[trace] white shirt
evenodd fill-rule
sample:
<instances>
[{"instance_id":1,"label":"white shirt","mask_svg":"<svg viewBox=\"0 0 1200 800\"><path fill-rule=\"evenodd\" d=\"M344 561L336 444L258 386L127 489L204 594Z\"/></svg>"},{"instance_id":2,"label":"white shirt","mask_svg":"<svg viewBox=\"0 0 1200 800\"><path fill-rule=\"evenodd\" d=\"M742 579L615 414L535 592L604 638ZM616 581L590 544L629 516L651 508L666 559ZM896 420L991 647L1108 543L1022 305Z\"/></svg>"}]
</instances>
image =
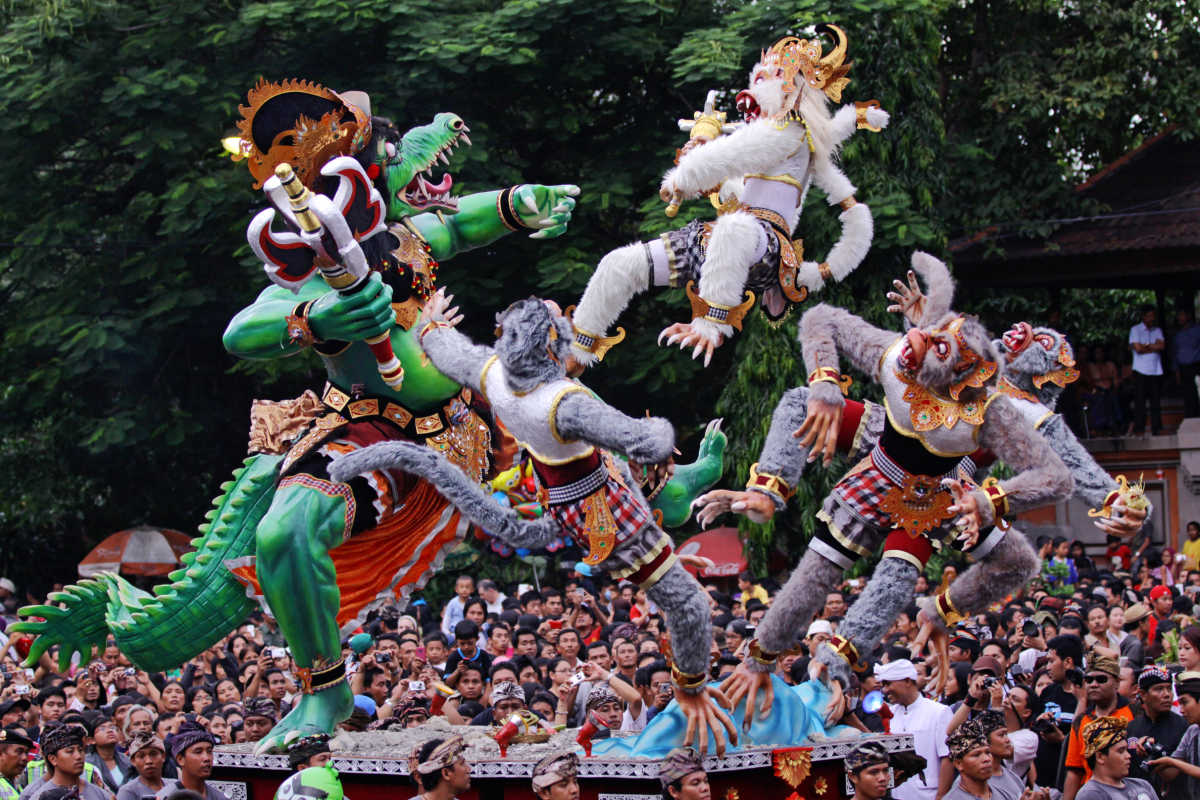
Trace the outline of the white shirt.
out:
<instances>
[{"instance_id":1,"label":"white shirt","mask_svg":"<svg viewBox=\"0 0 1200 800\"><path fill-rule=\"evenodd\" d=\"M1134 350L1133 354L1132 367L1133 371L1147 376L1161 376L1163 372L1160 352L1138 353ZM1129 343L1148 345L1164 339L1161 327L1149 328L1143 323L1139 323L1131 328L1129 336Z\"/></svg>"},{"instance_id":2,"label":"white shirt","mask_svg":"<svg viewBox=\"0 0 1200 800\"><path fill-rule=\"evenodd\" d=\"M493 613L499 615L504 611L503 602L508 598L502 593L498 593L496 601L494 603L485 601L486 605L487 613L491 614Z\"/></svg>"},{"instance_id":3,"label":"white shirt","mask_svg":"<svg viewBox=\"0 0 1200 800\"><path fill-rule=\"evenodd\" d=\"M893 716L890 727L891 733L909 733L914 736L915 752L926 759L927 765L924 771L924 785L920 776L914 776L893 790L892 795L895 800L934 800L937 794L940 769L940 759L948 757L949 751L946 743L948 726L954 714L948 706L921 696L910 705L888 704Z\"/></svg>"},{"instance_id":4,"label":"white shirt","mask_svg":"<svg viewBox=\"0 0 1200 800\"><path fill-rule=\"evenodd\" d=\"M1009 737L1014 749L1014 754L1010 766L1013 772L1022 779L1026 776L1036 756L1040 737L1033 731L1028 729L1021 729L1016 731L1009 731Z\"/></svg>"}]
</instances>

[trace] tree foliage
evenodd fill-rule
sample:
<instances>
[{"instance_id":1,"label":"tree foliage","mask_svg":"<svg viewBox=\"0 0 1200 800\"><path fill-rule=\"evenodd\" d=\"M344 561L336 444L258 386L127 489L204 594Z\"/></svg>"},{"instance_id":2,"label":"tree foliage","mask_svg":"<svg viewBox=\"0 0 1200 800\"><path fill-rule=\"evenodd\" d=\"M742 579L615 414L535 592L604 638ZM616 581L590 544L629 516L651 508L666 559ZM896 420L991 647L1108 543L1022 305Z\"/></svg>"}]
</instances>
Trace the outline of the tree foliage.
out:
<instances>
[{"instance_id":1,"label":"tree foliage","mask_svg":"<svg viewBox=\"0 0 1200 800\"><path fill-rule=\"evenodd\" d=\"M218 140L232 133L239 101L258 78L301 77L371 93L376 111L408 127L449 109L466 117L475 146L455 156L454 175L462 192L527 181L581 184L582 200L568 236L545 244L514 236L446 264L442 276L468 310L468 333L486 337L493 310L533 291L573 303L604 251L679 224L662 217L656 184L683 139L674 122L699 107L708 88L723 89L726 109L762 46L820 20L838 21L851 35L851 99L878 98L894 117L886 132L856 135L845 149L845 168L876 216L876 243L866 265L824 298L882 320L880 295L917 247L943 252L946 237L983 224L1054 217L1072 200L1068 185L1171 120L1194 130L1188 101L1197 95L1196 1L1086 4L1009 2L950 4L937 0L863 0L849 5L807 0L688 2L681 0L613 0L600 6L568 0L213 2L11 0L0 5L0 139L6 143L0 170L6 188L0 206L0 336L6 356L0 398L0 572L21 565L32 582L52 579L106 533L140 522L187 529L201 520L208 498L241 455L250 398L291 396L320 380L316 360L302 357L268 365L238 363L221 350L220 332L265 283L244 242L244 226L261 203L243 167L222 158ZM728 481L743 479L779 393L802 378L792 320L776 329L756 321L707 368L652 343L659 329L688 315L680 292L639 298L621 319L631 337L587 380L626 411L666 413L689 438L715 409L729 420L734 446ZM837 237L837 217L814 190L799 232L809 253L825 253ZM807 487L779 542L797 549L833 471ZM753 533L757 563L763 563L772 534Z\"/></svg>"}]
</instances>

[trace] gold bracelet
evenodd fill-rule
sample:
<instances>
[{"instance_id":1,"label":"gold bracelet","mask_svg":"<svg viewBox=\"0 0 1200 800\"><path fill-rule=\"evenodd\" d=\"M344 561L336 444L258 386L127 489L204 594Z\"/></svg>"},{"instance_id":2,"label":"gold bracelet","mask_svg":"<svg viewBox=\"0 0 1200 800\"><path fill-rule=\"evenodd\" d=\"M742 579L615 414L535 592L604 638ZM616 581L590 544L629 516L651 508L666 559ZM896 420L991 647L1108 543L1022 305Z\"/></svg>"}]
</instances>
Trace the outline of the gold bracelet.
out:
<instances>
[{"instance_id":1,"label":"gold bracelet","mask_svg":"<svg viewBox=\"0 0 1200 800\"><path fill-rule=\"evenodd\" d=\"M752 307L756 299L754 293L750 291L745 291L743 302L735 306L726 306L706 300L699 295L694 281L689 281L685 288L685 292L691 305L693 318L707 320L722 325L729 325L736 330L741 330L744 318Z\"/></svg>"},{"instance_id":2,"label":"gold bracelet","mask_svg":"<svg viewBox=\"0 0 1200 800\"><path fill-rule=\"evenodd\" d=\"M826 262L820 262L818 265L818 271L823 281L827 283L833 280L834 278L830 265Z\"/></svg>"},{"instance_id":3,"label":"gold bracelet","mask_svg":"<svg viewBox=\"0 0 1200 800\"><path fill-rule=\"evenodd\" d=\"M844 396L847 396L849 389L853 382L852 378L847 375L841 374L836 368L830 367L819 367L809 374L807 381L808 385L811 386L820 382L831 382L838 386Z\"/></svg>"},{"instance_id":4,"label":"gold bracelet","mask_svg":"<svg viewBox=\"0 0 1200 800\"><path fill-rule=\"evenodd\" d=\"M994 512L994 525L1002 530L1006 530L1010 525L1002 518L1009 513L1010 508L1007 493L1000 487L998 478L988 477L982 484L981 489L988 497L992 504Z\"/></svg>"},{"instance_id":5,"label":"gold bracelet","mask_svg":"<svg viewBox=\"0 0 1200 800\"><path fill-rule=\"evenodd\" d=\"M677 666L671 666L671 672L672 680L678 688L685 690L700 688L708 682L708 676L704 673L691 674L680 671Z\"/></svg>"},{"instance_id":6,"label":"gold bracelet","mask_svg":"<svg viewBox=\"0 0 1200 800\"><path fill-rule=\"evenodd\" d=\"M773 495L786 504L792 495L794 490L779 476L763 473L758 470L759 463L755 462L750 468L749 478L747 484L747 489L758 489Z\"/></svg>"},{"instance_id":7,"label":"gold bracelet","mask_svg":"<svg viewBox=\"0 0 1200 800\"><path fill-rule=\"evenodd\" d=\"M757 639L752 639L748 648L748 652L751 658L760 664L767 666L773 666L778 658L778 653L773 653L763 650Z\"/></svg>"}]
</instances>

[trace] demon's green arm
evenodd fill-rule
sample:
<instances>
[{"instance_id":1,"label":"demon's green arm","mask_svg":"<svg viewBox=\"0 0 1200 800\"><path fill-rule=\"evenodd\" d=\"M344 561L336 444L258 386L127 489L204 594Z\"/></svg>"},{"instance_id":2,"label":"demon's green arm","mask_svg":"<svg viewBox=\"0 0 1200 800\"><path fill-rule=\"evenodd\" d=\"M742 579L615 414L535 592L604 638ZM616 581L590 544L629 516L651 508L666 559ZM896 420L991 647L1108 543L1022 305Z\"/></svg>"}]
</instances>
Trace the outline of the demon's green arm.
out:
<instances>
[{"instance_id":1,"label":"demon's green arm","mask_svg":"<svg viewBox=\"0 0 1200 800\"><path fill-rule=\"evenodd\" d=\"M523 229L531 231L531 238L543 239L559 236L566 232L579 190L577 186L568 184L549 186L538 184L522 184L506 190L497 190L472 194L459 198L457 213L440 215L429 213L413 216L409 220L429 243L434 257L441 262L461 252L487 245L514 230ZM506 225L504 217L519 223L519 227Z\"/></svg>"}]
</instances>

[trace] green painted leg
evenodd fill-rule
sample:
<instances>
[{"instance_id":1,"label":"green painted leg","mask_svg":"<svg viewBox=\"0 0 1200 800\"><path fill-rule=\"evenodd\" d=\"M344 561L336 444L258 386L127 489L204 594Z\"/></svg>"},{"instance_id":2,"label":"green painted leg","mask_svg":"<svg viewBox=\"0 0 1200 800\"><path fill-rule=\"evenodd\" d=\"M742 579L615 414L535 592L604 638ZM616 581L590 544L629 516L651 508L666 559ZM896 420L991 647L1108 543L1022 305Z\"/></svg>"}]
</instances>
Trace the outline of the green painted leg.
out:
<instances>
[{"instance_id":1,"label":"green painted leg","mask_svg":"<svg viewBox=\"0 0 1200 800\"><path fill-rule=\"evenodd\" d=\"M653 509L662 510L664 527L676 528L682 525L689 519L692 512L692 501L720 479L723 471L723 457L728 437L720 430L720 420L712 420L706 429L696 460L692 463L678 466L672 478L651 504Z\"/></svg>"},{"instance_id":2,"label":"green painted leg","mask_svg":"<svg viewBox=\"0 0 1200 800\"><path fill-rule=\"evenodd\" d=\"M328 551L342 541L345 522L345 500L299 486L288 486L278 490L271 507L258 527L256 571L266 599L289 645L298 668L312 668L314 664L331 665L340 658L340 641L336 618L340 598L334 566ZM258 745L255 751L262 753L281 748L301 736L319 732L333 733L335 726L353 711L353 698L347 681L334 688L302 696L296 706Z\"/></svg>"}]
</instances>

